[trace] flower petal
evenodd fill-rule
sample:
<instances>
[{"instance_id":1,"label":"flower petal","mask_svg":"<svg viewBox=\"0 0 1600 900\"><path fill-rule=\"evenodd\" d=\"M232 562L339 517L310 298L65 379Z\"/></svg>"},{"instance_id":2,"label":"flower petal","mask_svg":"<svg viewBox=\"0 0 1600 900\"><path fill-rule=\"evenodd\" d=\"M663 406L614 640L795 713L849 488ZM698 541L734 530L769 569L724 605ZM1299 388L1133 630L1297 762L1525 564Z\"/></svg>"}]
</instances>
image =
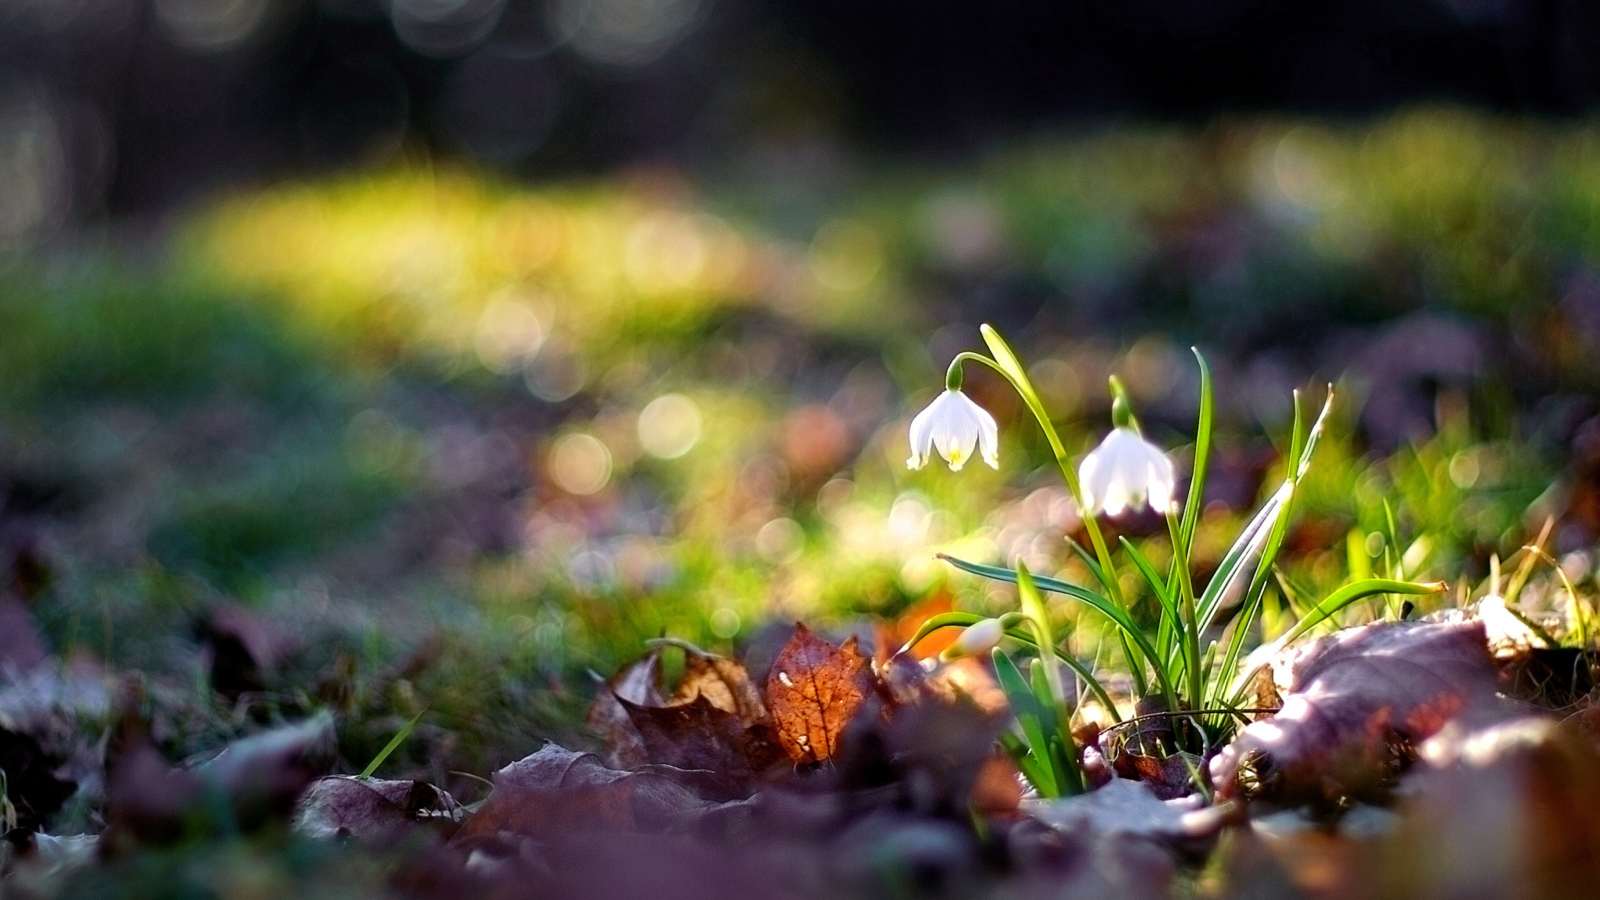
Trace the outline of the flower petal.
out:
<instances>
[{"instance_id":1,"label":"flower petal","mask_svg":"<svg viewBox=\"0 0 1600 900\"><path fill-rule=\"evenodd\" d=\"M915 416L911 422L910 433L911 456L908 460L908 466L912 469L921 469L929 459L932 448L932 432L935 419L944 396L942 394Z\"/></svg>"}]
</instances>

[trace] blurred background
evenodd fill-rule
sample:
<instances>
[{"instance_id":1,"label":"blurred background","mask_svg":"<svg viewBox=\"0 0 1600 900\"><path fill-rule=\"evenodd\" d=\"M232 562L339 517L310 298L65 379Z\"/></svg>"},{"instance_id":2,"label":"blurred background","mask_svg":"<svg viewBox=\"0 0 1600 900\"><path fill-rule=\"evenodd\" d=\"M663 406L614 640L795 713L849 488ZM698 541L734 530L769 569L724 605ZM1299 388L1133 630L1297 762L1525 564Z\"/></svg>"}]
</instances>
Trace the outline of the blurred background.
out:
<instances>
[{"instance_id":1,"label":"blurred background","mask_svg":"<svg viewBox=\"0 0 1600 900\"><path fill-rule=\"evenodd\" d=\"M767 621L884 622L880 645L936 609L1000 609L1009 598L936 562L936 550L1084 578L1064 539L1082 525L1018 402L977 371L967 386L1002 421L1002 470L907 472L906 424L983 322L995 323L1021 351L1076 454L1105 433L1109 373L1125 380L1149 430L1185 461L1193 438L1199 346L1219 378L1220 434L1201 547L1219 555L1280 468L1298 389L1309 414L1333 381L1341 396L1286 558L1281 604L1290 608L1364 570L1447 579L1464 590L1545 529L1566 576L1592 584L1600 522L1600 130L1600 10L1551 0L924 2L793 0L0 0L0 564L0 682L16 687L44 661L140 678L174 759L257 723L333 707L355 771L419 710L429 712L396 763L449 785L452 771L485 772L579 726L592 681L663 633L721 648L758 639ZM1116 528L1138 539L1160 524L1131 518ZM1098 623L1073 637L1092 656Z\"/></svg>"}]
</instances>

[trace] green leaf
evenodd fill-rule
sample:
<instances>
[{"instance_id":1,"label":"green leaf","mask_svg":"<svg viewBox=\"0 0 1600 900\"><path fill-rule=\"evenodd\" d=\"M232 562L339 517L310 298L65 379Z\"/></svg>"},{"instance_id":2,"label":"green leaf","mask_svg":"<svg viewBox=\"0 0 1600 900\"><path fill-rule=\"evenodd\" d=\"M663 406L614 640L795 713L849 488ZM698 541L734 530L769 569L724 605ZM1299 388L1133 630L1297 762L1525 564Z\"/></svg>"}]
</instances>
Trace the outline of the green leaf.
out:
<instances>
[{"instance_id":1,"label":"green leaf","mask_svg":"<svg viewBox=\"0 0 1600 900\"><path fill-rule=\"evenodd\" d=\"M1121 545L1155 595L1162 609L1162 625L1158 634L1157 647L1161 654L1159 664L1170 666L1172 649L1171 644L1172 636L1182 632L1183 624L1176 601L1165 585L1153 565L1142 552L1125 537L1119 537ZM1180 650L1186 645L1179 642Z\"/></svg>"},{"instance_id":2,"label":"green leaf","mask_svg":"<svg viewBox=\"0 0 1600 900\"><path fill-rule=\"evenodd\" d=\"M1333 384L1328 384L1324 404L1310 431L1306 436L1294 471L1293 479L1297 484L1307 473L1315 450L1326 429L1326 425L1334 403L1336 392Z\"/></svg>"},{"instance_id":3,"label":"green leaf","mask_svg":"<svg viewBox=\"0 0 1600 900\"><path fill-rule=\"evenodd\" d=\"M1096 696L1114 721L1121 721L1120 715L1108 692L1094 674L1082 663L1064 651L1056 648L1055 655L1058 660L1072 670ZM1032 649L1038 650L1037 642L1032 634L1020 628L1007 629L1007 636Z\"/></svg>"},{"instance_id":4,"label":"green leaf","mask_svg":"<svg viewBox=\"0 0 1600 900\"><path fill-rule=\"evenodd\" d=\"M1085 548L1069 535L1066 539L1069 546L1088 567L1096 582L1104 586L1108 585L1104 571L1091 552Z\"/></svg>"},{"instance_id":5,"label":"green leaf","mask_svg":"<svg viewBox=\"0 0 1600 900\"><path fill-rule=\"evenodd\" d=\"M1044 655L1036 660L1031 680L1035 697L1047 712L1041 720L1048 743L1047 749L1056 780L1063 793L1081 793L1084 787L1084 781L1071 737L1069 725L1070 713L1054 699L1047 667L1053 665Z\"/></svg>"},{"instance_id":6,"label":"green leaf","mask_svg":"<svg viewBox=\"0 0 1600 900\"><path fill-rule=\"evenodd\" d=\"M907 644L905 648L912 648L931 633L945 627L968 627L983 620L983 616L965 612L948 612L933 616L923 623Z\"/></svg>"},{"instance_id":7,"label":"green leaf","mask_svg":"<svg viewBox=\"0 0 1600 900\"><path fill-rule=\"evenodd\" d=\"M1183 546L1175 555L1182 565L1187 565L1194 533L1201 514L1211 452L1214 411L1214 387L1210 370L1198 348L1190 348L1199 366L1200 378L1200 397L1196 433L1196 445L1191 478L1180 530Z\"/></svg>"},{"instance_id":8,"label":"green leaf","mask_svg":"<svg viewBox=\"0 0 1600 900\"><path fill-rule=\"evenodd\" d=\"M1110 619L1144 656L1144 660L1131 659L1131 665L1140 665L1146 660L1151 661L1160 681L1163 692L1175 708L1177 698L1162 666L1153 664L1159 657L1147 637L1125 610L1098 594L1070 583L1042 576L1034 576L1032 580L1039 589L1072 597L1092 607ZM964 571L992 579L1014 584L1018 581L1017 574L1009 569L970 562L944 554L938 554L939 558Z\"/></svg>"},{"instance_id":9,"label":"green leaf","mask_svg":"<svg viewBox=\"0 0 1600 900\"><path fill-rule=\"evenodd\" d=\"M1387 593L1410 595L1422 595L1442 592L1447 588L1443 582L1429 583L1417 583L1385 579L1367 579L1346 585L1328 596L1308 613L1278 641L1286 646L1352 603L1370 596Z\"/></svg>"},{"instance_id":10,"label":"green leaf","mask_svg":"<svg viewBox=\"0 0 1600 900\"><path fill-rule=\"evenodd\" d=\"M1270 537L1273 526L1293 493L1293 485L1286 481L1267 501L1246 526L1224 556L1198 602L1198 620L1202 633L1209 628L1220 610L1224 599L1237 582L1248 562L1262 550Z\"/></svg>"},{"instance_id":11,"label":"green leaf","mask_svg":"<svg viewBox=\"0 0 1600 900\"><path fill-rule=\"evenodd\" d=\"M1228 679L1232 678L1241 656L1244 642L1262 605L1259 597L1257 602L1242 609L1231 624L1231 633L1221 666L1217 671L1217 677L1210 687L1213 705L1225 705L1225 695L1229 690Z\"/></svg>"},{"instance_id":12,"label":"green leaf","mask_svg":"<svg viewBox=\"0 0 1600 900\"><path fill-rule=\"evenodd\" d=\"M992 654L997 680L1006 696L1012 712L1022 732L1028 748L1041 768L1041 773L1029 779L1044 797L1060 796L1061 792L1049 751L1043 712L1036 696L1012 660L997 648Z\"/></svg>"},{"instance_id":13,"label":"green leaf","mask_svg":"<svg viewBox=\"0 0 1600 900\"><path fill-rule=\"evenodd\" d=\"M999 742L1012 758L1019 770L1041 795L1048 798L1059 796L1058 792L1046 789L1045 785L1050 783L1051 775L1043 762L1032 754L1031 749L1022 739L1009 731L999 734Z\"/></svg>"}]
</instances>

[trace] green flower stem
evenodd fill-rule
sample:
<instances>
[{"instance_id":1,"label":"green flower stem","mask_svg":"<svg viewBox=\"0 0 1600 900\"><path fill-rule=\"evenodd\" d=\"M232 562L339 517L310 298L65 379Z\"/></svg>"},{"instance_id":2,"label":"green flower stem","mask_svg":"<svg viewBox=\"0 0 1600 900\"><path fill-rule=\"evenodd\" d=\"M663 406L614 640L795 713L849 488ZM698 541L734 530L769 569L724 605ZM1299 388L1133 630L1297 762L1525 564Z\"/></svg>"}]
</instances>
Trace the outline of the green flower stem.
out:
<instances>
[{"instance_id":1,"label":"green flower stem","mask_svg":"<svg viewBox=\"0 0 1600 900\"><path fill-rule=\"evenodd\" d=\"M963 351L950 362L950 369L955 370L968 360L989 367L1012 385L1035 418L1046 438L1069 491L1078 507L1096 557L1101 567L1101 581L1112 601L1125 611L1127 607L1120 588L1116 569L1097 519L1089 513L1079 481L1068 454L1035 389L1013 355L1008 361L1013 365L1004 365L994 359L972 351ZM1124 636L1123 647L1138 692L1142 697L1148 690L1143 664ZM1005 348L1009 357L1009 349L993 329L985 324L983 332L992 349ZM1152 665L1159 665L1158 661L1152 660Z\"/></svg>"}]
</instances>

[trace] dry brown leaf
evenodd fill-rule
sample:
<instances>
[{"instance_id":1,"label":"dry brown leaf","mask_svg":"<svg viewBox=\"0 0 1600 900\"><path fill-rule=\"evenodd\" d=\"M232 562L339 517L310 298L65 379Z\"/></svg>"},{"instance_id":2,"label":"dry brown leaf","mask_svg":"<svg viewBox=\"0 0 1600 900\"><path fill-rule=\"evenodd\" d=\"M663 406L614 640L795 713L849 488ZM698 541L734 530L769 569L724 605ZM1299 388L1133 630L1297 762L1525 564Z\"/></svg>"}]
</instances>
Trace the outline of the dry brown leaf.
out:
<instances>
[{"instance_id":1,"label":"dry brown leaf","mask_svg":"<svg viewBox=\"0 0 1600 900\"><path fill-rule=\"evenodd\" d=\"M327 776L315 782L300 799L293 824L294 830L308 837L326 839L349 836L360 838L373 837L418 823L451 825L461 820L462 808L448 792L426 782L403 780L397 781L351 776Z\"/></svg>"},{"instance_id":2,"label":"dry brown leaf","mask_svg":"<svg viewBox=\"0 0 1600 900\"><path fill-rule=\"evenodd\" d=\"M549 743L538 752L501 769L494 777L494 790L481 809L463 825L455 840L468 841L505 832L539 838L561 837L573 831L665 831L711 806L686 788L661 774L618 771L605 767L594 754L577 753Z\"/></svg>"},{"instance_id":3,"label":"dry brown leaf","mask_svg":"<svg viewBox=\"0 0 1600 900\"><path fill-rule=\"evenodd\" d=\"M619 701L639 734L648 760L653 764L710 773L712 779L698 778L697 785L715 785L717 795L729 798L747 795L752 786L776 763L787 757L775 740L771 726L764 721L746 723L739 715L719 708L703 693L688 702L662 707L639 706L623 700Z\"/></svg>"},{"instance_id":4,"label":"dry brown leaf","mask_svg":"<svg viewBox=\"0 0 1600 900\"><path fill-rule=\"evenodd\" d=\"M1384 622L1342 631L1295 648L1274 663L1275 681L1284 694L1282 709L1272 717L1253 722L1211 762L1211 774L1221 797L1249 794L1282 803L1338 801L1345 797L1380 799L1413 754L1412 749L1458 715L1495 716L1503 707L1496 695L1496 670L1488 651L1480 621L1449 623Z\"/></svg>"},{"instance_id":5,"label":"dry brown leaf","mask_svg":"<svg viewBox=\"0 0 1600 900\"><path fill-rule=\"evenodd\" d=\"M649 755L631 717L620 701L643 706L660 706L663 701L660 689L661 671L661 652L658 647L643 657L624 666L600 687L587 715L586 723L591 731L605 743L605 763L613 769L633 768L649 763Z\"/></svg>"},{"instance_id":6,"label":"dry brown leaf","mask_svg":"<svg viewBox=\"0 0 1600 900\"><path fill-rule=\"evenodd\" d=\"M766 696L779 744L796 763L823 762L832 759L838 749L840 736L866 698L869 678L868 660L859 650L856 638L852 636L839 648L817 637L802 624L797 623L794 634L774 662L766 684Z\"/></svg>"},{"instance_id":7,"label":"dry brown leaf","mask_svg":"<svg viewBox=\"0 0 1600 900\"><path fill-rule=\"evenodd\" d=\"M719 655L689 651L686 656L684 672L669 706L689 703L701 696L718 710L735 715L743 724L752 725L766 719L767 711L760 692L752 682L746 668L737 661ZM639 701L632 701L641 705L650 705Z\"/></svg>"},{"instance_id":8,"label":"dry brown leaf","mask_svg":"<svg viewBox=\"0 0 1600 900\"><path fill-rule=\"evenodd\" d=\"M1593 896L1600 879L1600 757L1591 741L1579 730L1547 718L1523 717L1480 728L1466 728L1455 722L1423 745L1420 756L1427 766L1408 787L1399 828L1382 844L1382 868L1390 897L1448 898L1481 897L1560 898Z\"/></svg>"},{"instance_id":9,"label":"dry brown leaf","mask_svg":"<svg viewBox=\"0 0 1600 900\"><path fill-rule=\"evenodd\" d=\"M1015 813L1023 797L1022 782L1014 761L1007 753L997 750L985 759L978 771L970 797L971 808L981 813L1009 815Z\"/></svg>"}]
</instances>

